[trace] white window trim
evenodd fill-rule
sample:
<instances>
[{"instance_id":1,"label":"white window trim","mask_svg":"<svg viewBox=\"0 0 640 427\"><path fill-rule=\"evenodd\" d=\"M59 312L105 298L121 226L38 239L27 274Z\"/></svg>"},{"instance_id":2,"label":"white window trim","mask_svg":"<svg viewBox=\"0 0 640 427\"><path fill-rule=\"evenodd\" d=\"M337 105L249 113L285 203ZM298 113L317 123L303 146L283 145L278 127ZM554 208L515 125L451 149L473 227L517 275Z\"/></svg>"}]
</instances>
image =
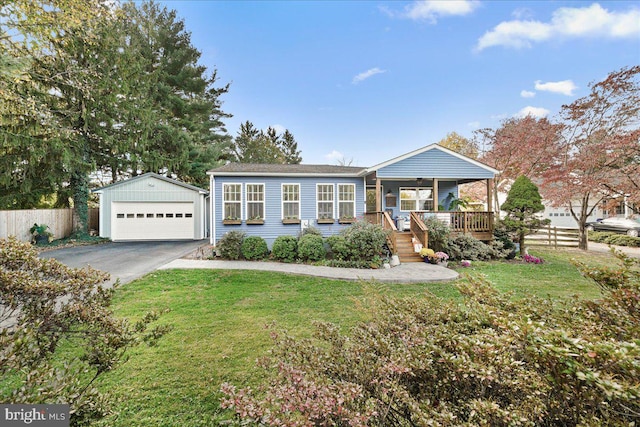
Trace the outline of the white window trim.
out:
<instances>
[{"instance_id":1,"label":"white window trim","mask_svg":"<svg viewBox=\"0 0 640 427\"><path fill-rule=\"evenodd\" d=\"M340 220L340 204L350 202L353 206L353 212L355 217L357 212L356 209L356 201L357 197L356 192L357 191L355 183L337 183L337 188L336 195L337 201L336 205L337 213ZM347 200L341 200L340 195L340 186L348 186L352 187L353 191L353 201Z\"/></svg>"},{"instance_id":2,"label":"white window trim","mask_svg":"<svg viewBox=\"0 0 640 427\"><path fill-rule=\"evenodd\" d=\"M240 203L240 220L242 220L244 216L243 207L243 193L244 187L242 183L234 182L226 182L222 184L222 189L221 187L222 195L222 220L226 220L225 211L225 203ZM227 201L226 196L225 185L240 185L240 201Z\"/></svg>"},{"instance_id":3,"label":"white window trim","mask_svg":"<svg viewBox=\"0 0 640 427\"><path fill-rule=\"evenodd\" d=\"M262 203L263 207L262 211L264 216L260 219L264 220L266 217L266 183L245 183L245 212L247 216L249 212L248 205L251 203L255 204ZM248 191L246 187L250 185L262 185L263 198L262 202L252 201L248 201ZM245 220L251 219L247 217Z\"/></svg>"},{"instance_id":4,"label":"white window trim","mask_svg":"<svg viewBox=\"0 0 640 427\"><path fill-rule=\"evenodd\" d=\"M336 188L334 183L316 183L316 209L315 218L319 220L319 203L324 202L322 203L327 203L330 201L324 201L319 200L319 186L331 186L333 190L333 197L331 201L332 205L332 219L336 219Z\"/></svg>"},{"instance_id":5,"label":"white window trim","mask_svg":"<svg viewBox=\"0 0 640 427\"><path fill-rule=\"evenodd\" d=\"M433 205L433 187L417 186L412 187L400 187L398 196L398 208L400 212L405 212L420 211L420 209L404 210L402 208L402 194L403 190L416 190L416 193L419 194L419 190L424 189L431 190L431 196L432 194L431 200ZM417 207L418 203L420 199L404 199L406 200L410 200L414 201L414 208ZM430 199L425 199L428 200Z\"/></svg>"},{"instance_id":6,"label":"white window trim","mask_svg":"<svg viewBox=\"0 0 640 427\"><path fill-rule=\"evenodd\" d=\"M284 212L284 206L285 202L283 197L284 193L284 185L291 186L298 186L298 202L297 200L298 208L298 218L295 219L301 219L301 201L302 197L301 190L301 183L281 183L281 192L280 196L281 200L281 219L283 220L285 219ZM286 203L294 203L296 202L288 201Z\"/></svg>"}]
</instances>

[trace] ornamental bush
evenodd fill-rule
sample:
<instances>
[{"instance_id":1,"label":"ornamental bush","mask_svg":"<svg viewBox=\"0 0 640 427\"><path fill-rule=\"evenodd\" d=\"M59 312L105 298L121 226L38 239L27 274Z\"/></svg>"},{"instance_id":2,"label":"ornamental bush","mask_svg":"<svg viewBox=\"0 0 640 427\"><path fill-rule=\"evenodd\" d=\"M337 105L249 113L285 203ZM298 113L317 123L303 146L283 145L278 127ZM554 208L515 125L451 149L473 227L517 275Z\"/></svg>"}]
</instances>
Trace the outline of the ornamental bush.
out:
<instances>
[{"instance_id":1,"label":"ornamental bush","mask_svg":"<svg viewBox=\"0 0 640 427\"><path fill-rule=\"evenodd\" d=\"M634 237L616 233L610 232L589 232L589 240L600 243L606 243L604 244L623 246L636 247L640 247L640 237Z\"/></svg>"},{"instance_id":2,"label":"ornamental bush","mask_svg":"<svg viewBox=\"0 0 640 427\"><path fill-rule=\"evenodd\" d=\"M93 425L98 420L109 414L109 397L95 386L104 374L117 368L124 359L128 350L145 341L151 345L171 329L168 325L149 326L160 317L161 312L140 313L142 318L134 324L114 314L110 307L115 289L101 286L110 278L108 274L92 269L72 269L53 259L40 259L36 250L31 245L12 239L0 241L0 357L0 402L19 404L36 404L69 403L71 410L70 423L72 427Z\"/></svg>"},{"instance_id":3,"label":"ornamental bush","mask_svg":"<svg viewBox=\"0 0 640 427\"><path fill-rule=\"evenodd\" d=\"M332 260L341 261L347 261L351 259L351 254L345 238L343 235L334 235L327 237L326 241L329 247L329 255Z\"/></svg>"},{"instance_id":4,"label":"ornamental bush","mask_svg":"<svg viewBox=\"0 0 640 427\"><path fill-rule=\"evenodd\" d=\"M241 248L242 255L245 259L250 260L262 260L266 258L269 254L268 247L266 241L262 237L258 236L249 236L244 239L242 243Z\"/></svg>"},{"instance_id":5,"label":"ornamental bush","mask_svg":"<svg viewBox=\"0 0 640 427\"><path fill-rule=\"evenodd\" d=\"M639 413L640 347L637 343L640 332L640 265L619 254L623 261L615 281L607 274L597 274L595 268L582 266L585 274L602 282L603 298L594 302L579 299L555 300L529 296L520 300L498 291L484 280L471 278L457 286L463 297L462 301L444 300L432 295L399 299L376 293L374 284L367 291L368 298L362 305L366 320L346 331L331 323L316 323L316 341L295 338L273 330L275 350L260 364L273 374L258 390L240 389L224 383L222 407L234 409L240 422L271 426L294 425L391 426L432 425L463 426L619 426L636 425Z\"/></svg>"},{"instance_id":6,"label":"ornamental bush","mask_svg":"<svg viewBox=\"0 0 640 427\"><path fill-rule=\"evenodd\" d=\"M273 258L279 261L286 262L294 262L297 257L298 240L295 236L285 235L276 238L272 246L272 250L271 254Z\"/></svg>"},{"instance_id":7,"label":"ornamental bush","mask_svg":"<svg viewBox=\"0 0 640 427\"><path fill-rule=\"evenodd\" d=\"M237 260L241 258L242 254L242 244L246 233L239 231L231 231L224 234L218 243L217 248L219 249L221 257L225 259L232 260Z\"/></svg>"},{"instance_id":8,"label":"ornamental bush","mask_svg":"<svg viewBox=\"0 0 640 427\"><path fill-rule=\"evenodd\" d=\"M460 235L448 240L448 252L452 260L490 260L492 257L492 251L490 247L477 239L467 235Z\"/></svg>"},{"instance_id":9,"label":"ornamental bush","mask_svg":"<svg viewBox=\"0 0 640 427\"><path fill-rule=\"evenodd\" d=\"M447 252L448 250L447 244L449 239L450 232L450 228L442 221L433 216L425 216L423 220L428 232L428 247L432 249L436 252Z\"/></svg>"},{"instance_id":10,"label":"ornamental bush","mask_svg":"<svg viewBox=\"0 0 640 427\"><path fill-rule=\"evenodd\" d=\"M299 259L305 262L314 261L318 261L324 259L326 255L326 250L324 246L324 242L322 237L314 234L306 234L301 237L298 242L298 255Z\"/></svg>"},{"instance_id":11,"label":"ornamental bush","mask_svg":"<svg viewBox=\"0 0 640 427\"><path fill-rule=\"evenodd\" d=\"M379 261L385 254L385 246L388 233L382 226L376 224L372 224L365 221L357 221L342 231L341 234L344 238L349 252L349 260L372 262Z\"/></svg>"}]
</instances>

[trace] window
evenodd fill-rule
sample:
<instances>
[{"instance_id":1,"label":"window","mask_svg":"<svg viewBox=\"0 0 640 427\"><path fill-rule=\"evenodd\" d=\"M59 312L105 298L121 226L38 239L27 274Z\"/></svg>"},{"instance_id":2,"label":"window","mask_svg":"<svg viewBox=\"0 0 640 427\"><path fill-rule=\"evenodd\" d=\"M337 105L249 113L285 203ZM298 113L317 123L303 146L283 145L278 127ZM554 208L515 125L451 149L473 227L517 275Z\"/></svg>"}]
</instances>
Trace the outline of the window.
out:
<instances>
[{"instance_id":1,"label":"window","mask_svg":"<svg viewBox=\"0 0 640 427\"><path fill-rule=\"evenodd\" d=\"M282 184L282 215L283 219L300 219L300 184Z\"/></svg>"},{"instance_id":2,"label":"window","mask_svg":"<svg viewBox=\"0 0 640 427\"><path fill-rule=\"evenodd\" d=\"M119 214L117 214L117 218L125 218L125 215L121 213Z\"/></svg>"},{"instance_id":3,"label":"window","mask_svg":"<svg viewBox=\"0 0 640 427\"><path fill-rule=\"evenodd\" d=\"M317 211L317 219L334 219L334 188L333 184L317 184L316 189Z\"/></svg>"},{"instance_id":4,"label":"window","mask_svg":"<svg viewBox=\"0 0 640 427\"><path fill-rule=\"evenodd\" d=\"M338 210L339 218L355 218L355 184L338 184Z\"/></svg>"},{"instance_id":5,"label":"window","mask_svg":"<svg viewBox=\"0 0 640 427\"><path fill-rule=\"evenodd\" d=\"M264 219L265 209L264 184L247 184L246 189L247 219L260 220Z\"/></svg>"},{"instance_id":6,"label":"window","mask_svg":"<svg viewBox=\"0 0 640 427\"><path fill-rule=\"evenodd\" d=\"M241 184L223 184L223 219L241 219L241 208L242 192L242 188Z\"/></svg>"},{"instance_id":7,"label":"window","mask_svg":"<svg viewBox=\"0 0 640 427\"><path fill-rule=\"evenodd\" d=\"M400 188L400 211L433 211L433 193L431 188L421 187L416 188Z\"/></svg>"}]
</instances>

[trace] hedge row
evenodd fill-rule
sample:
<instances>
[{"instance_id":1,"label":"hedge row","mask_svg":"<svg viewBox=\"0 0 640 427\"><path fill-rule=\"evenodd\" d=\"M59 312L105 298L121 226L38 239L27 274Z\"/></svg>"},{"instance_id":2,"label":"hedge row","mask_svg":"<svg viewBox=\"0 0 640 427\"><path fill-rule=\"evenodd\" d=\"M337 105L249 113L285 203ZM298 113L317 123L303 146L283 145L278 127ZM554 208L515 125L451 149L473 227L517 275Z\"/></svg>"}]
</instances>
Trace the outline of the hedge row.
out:
<instances>
[{"instance_id":1,"label":"hedge row","mask_svg":"<svg viewBox=\"0 0 640 427\"><path fill-rule=\"evenodd\" d=\"M217 248L222 258L233 260L243 259L252 260L263 260L269 258L282 262L322 263L329 266L364 268L377 267L381 265L384 258L387 254L386 243L387 233L381 226L360 221L343 230L340 234L324 239L319 230L313 227L308 228L298 236L285 235L277 237L274 242L270 254L265 240L261 237L255 236L246 237L244 232L232 231L225 234L219 242Z\"/></svg>"}]
</instances>

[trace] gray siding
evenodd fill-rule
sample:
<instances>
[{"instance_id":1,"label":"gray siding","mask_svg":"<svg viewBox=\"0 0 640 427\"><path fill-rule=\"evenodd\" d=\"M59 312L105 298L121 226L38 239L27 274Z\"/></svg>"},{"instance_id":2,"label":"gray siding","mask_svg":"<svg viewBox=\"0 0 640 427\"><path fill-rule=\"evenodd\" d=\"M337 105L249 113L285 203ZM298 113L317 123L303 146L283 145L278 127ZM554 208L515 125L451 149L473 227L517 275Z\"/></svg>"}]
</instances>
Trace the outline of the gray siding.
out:
<instances>
[{"instance_id":1,"label":"gray siding","mask_svg":"<svg viewBox=\"0 0 640 427\"><path fill-rule=\"evenodd\" d=\"M300 204L300 220L309 220L309 225L320 229L325 236L335 234L347 226L337 221L333 224L318 224L316 220L316 184L334 184L335 203L334 210L337 210L337 184L349 183L355 185L355 201L356 217L362 217L364 211L365 197L364 182L363 178L306 177L227 177L215 176L211 194L214 214L212 218L214 232L213 239L215 244L227 231L238 230L245 232L247 236L262 236L270 245L279 235L297 235L301 229L301 224L282 224L282 209L281 184L300 184L301 199ZM223 225L223 200L222 187L224 183L242 184L242 225ZM246 225L246 184L265 184L265 217L264 224L254 225Z\"/></svg>"},{"instance_id":2,"label":"gray siding","mask_svg":"<svg viewBox=\"0 0 640 427\"><path fill-rule=\"evenodd\" d=\"M493 178L492 172L470 162L439 150L433 149L405 159L381 168L377 170L377 177L382 178L417 177L428 178L453 179L484 179Z\"/></svg>"},{"instance_id":3,"label":"gray siding","mask_svg":"<svg viewBox=\"0 0 640 427\"><path fill-rule=\"evenodd\" d=\"M100 237L111 238L111 210L112 202L194 202L194 236L206 236L204 228L206 221L203 214L205 206L204 196L193 190L149 176L129 181L125 181L121 184L105 188L100 195Z\"/></svg>"}]
</instances>

